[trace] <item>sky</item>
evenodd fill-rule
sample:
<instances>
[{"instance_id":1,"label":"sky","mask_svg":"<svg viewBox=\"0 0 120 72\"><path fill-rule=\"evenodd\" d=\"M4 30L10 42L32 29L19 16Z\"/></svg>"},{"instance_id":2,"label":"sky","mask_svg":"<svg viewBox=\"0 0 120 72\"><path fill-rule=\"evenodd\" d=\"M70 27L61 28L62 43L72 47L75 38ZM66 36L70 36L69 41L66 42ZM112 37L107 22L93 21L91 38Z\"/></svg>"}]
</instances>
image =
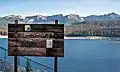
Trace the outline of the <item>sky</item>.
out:
<instances>
[{"instance_id":1,"label":"sky","mask_svg":"<svg viewBox=\"0 0 120 72\"><path fill-rule=\"evenodd\" d=\"M114 12L118 14L120 14L120 0L0 0L0 17L6 16L9 15L20 15L24 16L41 15L46 15L44 16L59 14L67 15L70 14L77 14L81 16L97 15L101 15L109 13Z\"/></svg>"}]
</instances>

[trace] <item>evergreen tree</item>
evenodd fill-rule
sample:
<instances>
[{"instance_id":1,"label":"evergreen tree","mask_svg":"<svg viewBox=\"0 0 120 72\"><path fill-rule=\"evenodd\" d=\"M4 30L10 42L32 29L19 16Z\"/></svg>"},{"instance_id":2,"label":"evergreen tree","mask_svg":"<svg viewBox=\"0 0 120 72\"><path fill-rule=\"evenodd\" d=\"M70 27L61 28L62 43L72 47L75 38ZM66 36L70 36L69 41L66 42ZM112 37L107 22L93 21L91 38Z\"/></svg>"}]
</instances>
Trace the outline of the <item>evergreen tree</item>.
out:
<instances>
[{"instance_id":1,"label":"evergreen tree","mask_svg":"<svg viewBox=\"0 0 120 72\"><path fill-rule=\"evenodd\" d=\"M26 72L31 72L32 70L31 65L31 61L30 57L25 57L27 58L26 65Z\"/></svg>"}]
</instances>

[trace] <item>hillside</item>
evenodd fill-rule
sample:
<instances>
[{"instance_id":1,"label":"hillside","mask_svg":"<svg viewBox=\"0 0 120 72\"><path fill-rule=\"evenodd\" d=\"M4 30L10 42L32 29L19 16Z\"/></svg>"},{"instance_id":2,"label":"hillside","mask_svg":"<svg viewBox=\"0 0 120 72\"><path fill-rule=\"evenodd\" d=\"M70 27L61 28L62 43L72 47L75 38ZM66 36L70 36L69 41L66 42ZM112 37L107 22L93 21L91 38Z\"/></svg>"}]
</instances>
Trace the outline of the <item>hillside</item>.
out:
<instances>
[{"instance_id":1,"label":"hillside","mask_svg":"<svg viewBox=\"0 0 120 72\"><path fill-rule=\"evenodd\" d=\"M96 36L111 37L120 37L120 20L111 20L109 21L88 21L75 24L69 25L70 26L65 26L65 36Z\"/></svg>"}]
</instances>

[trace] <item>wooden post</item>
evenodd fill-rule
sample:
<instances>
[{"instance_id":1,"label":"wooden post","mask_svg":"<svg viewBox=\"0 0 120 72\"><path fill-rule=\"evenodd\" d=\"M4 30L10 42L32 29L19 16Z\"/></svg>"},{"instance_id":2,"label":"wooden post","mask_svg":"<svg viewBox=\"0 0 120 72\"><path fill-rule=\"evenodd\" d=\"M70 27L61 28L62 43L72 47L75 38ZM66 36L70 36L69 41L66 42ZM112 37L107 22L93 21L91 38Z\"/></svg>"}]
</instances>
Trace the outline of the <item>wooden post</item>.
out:
<instances>
[{"instance_id":1,"label":"wooden post","mask_svg":"<svg viewBox=\"0 0 120 72\"><path fill-rule=\"evenodd\" d=\"M14 56L14 72L17 72L17 56Z\"/></svg>"},{"instance_id":2,"label":"wooden post","mask_svg":"<svg viewBox=\"0 0 120 72\"><path fill-rule=\"evenodd\" d=\"M17 69L17 55L15 55L14 58L14 72L18 72ZM15 24L18 24L18 20L15 20ZM16 51L15 53L17 53ZM15 30L15 32L16 32L16 31Z\"/></svg>"},{"instance_id":3,"label":"wooden post","mask_svg":"<svg viewBox=\"0 0 120 72\"><path fill-rule=\"evenodd\" d=\"M54 72L58 72L58 57L56 55L54 58ZM58 24L58 20L55 20L55 24Z\"/></svg>"},{"instance_id":4,"label":"wooden post","mask_svg":"<svg viewBox=\"0 0 120 72\"><path fill-rule=\"evenodd\" d=\"M57 72L58 68L58 59L59 58L55 57L54 68L54 72Z\"/></svg>"}]
</instances>

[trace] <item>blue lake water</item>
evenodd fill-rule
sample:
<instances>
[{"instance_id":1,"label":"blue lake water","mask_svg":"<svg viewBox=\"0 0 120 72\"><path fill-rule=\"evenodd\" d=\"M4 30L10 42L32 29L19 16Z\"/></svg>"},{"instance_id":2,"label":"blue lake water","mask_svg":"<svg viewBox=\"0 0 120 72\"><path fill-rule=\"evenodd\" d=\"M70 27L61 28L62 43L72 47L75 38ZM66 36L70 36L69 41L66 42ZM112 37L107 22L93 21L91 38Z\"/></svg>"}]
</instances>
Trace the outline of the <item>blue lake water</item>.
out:
<instances>
[{"instance_id":1,"label":"blue lake water","mask_svg":"<svg viewBox=\"0 0 120 72\"><path fill-rule=\"evenodd\" d=\"M58 63L59 61L58 67L59 65L59 72L120 72L120 41L101 40L65 40L64 51L64 56L63 58L59 58ZM51 67L53 68L54 58L38 57L32 57L32 59L38 62ZM0 39L0 47L8 48L7 39ZM24 62L22 58L20 58L20 63L22 66L25 65L25 60ZM34 64L32 64L32 67L34 68L38 68L40 67ZM0 58L2 58L4 54L1 50L0 53ZM12 63L12 59L10 59L11 64Z\"/></svg>"}]
</instances>

